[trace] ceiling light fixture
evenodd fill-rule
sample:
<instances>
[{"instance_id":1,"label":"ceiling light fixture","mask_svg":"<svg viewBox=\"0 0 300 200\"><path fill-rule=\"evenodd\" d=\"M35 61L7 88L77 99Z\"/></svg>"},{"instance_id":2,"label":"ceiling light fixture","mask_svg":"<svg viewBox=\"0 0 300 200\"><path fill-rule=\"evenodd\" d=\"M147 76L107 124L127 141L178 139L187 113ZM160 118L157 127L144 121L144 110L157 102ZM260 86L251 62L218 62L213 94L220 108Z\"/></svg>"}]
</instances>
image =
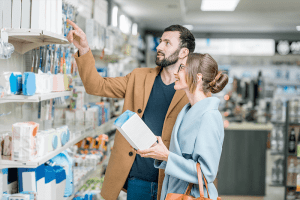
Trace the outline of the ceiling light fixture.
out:
<instances>
[{"instance_id":1,"label":"ceiling light fixture","mask_svg":"<svg viewBox=\"0 0 300 200\"><path fill-rule=\"evenodd\" d=\"M193 25L183 25L183 27L184 27L190 30L190 31L193 30L194 26L193 28Z\"/></svg>"},{"instance_id":2,"label":"ceiling light fixture","mask_svg":"<svg viewBox=\"0 0 300 200\"><path fill-rule=\"evenodd\" d=\"M300 26L296 26L297 31L300 31Z\"/></svg>"},{"instance_id":3,"label":"ceiling light fixture","mask_svg":"<svg viewBox=\"0 0 300 200\"><path fill-rule=\"evenodd\" d=\"M234 11L240 0L202 0L201 6L201 10L204 11Z\"/></svg>"}]
</instances>

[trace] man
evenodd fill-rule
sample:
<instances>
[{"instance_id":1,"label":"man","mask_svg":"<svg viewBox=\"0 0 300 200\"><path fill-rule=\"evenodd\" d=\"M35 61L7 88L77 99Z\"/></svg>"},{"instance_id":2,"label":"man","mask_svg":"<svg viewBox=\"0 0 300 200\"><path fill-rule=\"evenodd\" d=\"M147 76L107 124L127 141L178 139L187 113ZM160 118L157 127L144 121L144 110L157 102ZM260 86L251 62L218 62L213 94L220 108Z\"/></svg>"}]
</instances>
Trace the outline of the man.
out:
<instances>
[{"instance_id":1,"label":"man","mask_svg":"<svg viewBox=\"0 0 300 200\"><path fill-rule=\"evenodd\" d=\"M80 50L75 56L78 67L79 73L87 93L94 95L104 96L114 98L125 98L124 103L123 111L130 110L137 113L149 127L155 135L160 136L167 148L169 147L172 130L178 114L188 101L184 91L174 91L175 76L174 75L178 70L180 64L186 61L188 54L193 52L195 47L195 41L194 37L189 30L179 25L173 25L165 29L157 49L156 68L139 68L135 69L129 74L124 77L108 78L103 78L97 73L93 56L89 48L84 32L75 24L72 21L68 20L75 30L70 31L66 38ZM159 198L164 177L164 170L159 170L154 168L154 160L150 158L143 158L137 155L125 138L117 131L115 138L114 145L106 171L105 178L101 192L102 197L107 200L116 200L121 190L127 191L127 200L138 199L149 200ZM73 37L73 34L81 39L77 40Z\"/></svg>"}]
</instances>

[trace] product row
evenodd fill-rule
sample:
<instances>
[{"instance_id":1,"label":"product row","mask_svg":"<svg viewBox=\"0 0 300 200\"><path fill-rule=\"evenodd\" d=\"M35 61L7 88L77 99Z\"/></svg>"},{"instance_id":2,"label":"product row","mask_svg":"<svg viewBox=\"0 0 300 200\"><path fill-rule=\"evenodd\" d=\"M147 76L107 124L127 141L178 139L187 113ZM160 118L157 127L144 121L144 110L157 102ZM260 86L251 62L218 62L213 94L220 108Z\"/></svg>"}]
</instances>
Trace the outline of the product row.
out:
<instances>
[{"instance_id":1,"label":"product row","mask_svg":"<svg viewBox=\"0 0 300 200\"><path fill-rule=\"evenodd\" d=\"M31 161L37 157L41 157L54 150L65 145L71 138L72 136L69 130L68 126L64 126L54 129L39 131L39 124L34 122L20 122L12 125L12 132L3 132L0 138L1 142L0 145L4 156L3 159L8 160L22 161L23 162Z\"/></svg>"},{"instance_id":2,"label":"product row","mask_svg":"<svg viewBox=\"0 0 300 200\"><path fill-rule=\"evenodd\" d=\"M0 28L27 29L37 29L44 30L58 34L66 36L71 29L71 27L67 24L66 19L75 20L76 10L72 5L66 3L61 0L5 0L2 5L0 23Z\"/></svg>"},{"instance_id":3,"label":"product row","mask_svg":"<svg viewBox=\"0 0 300 200\"><path fill-rule=\"evenodd\" d=\"M60 200L73 195L80 196L82 195L90 197L96 198L95 192L93 192L82 189L82 180L86 180L97 168L104 158L106 153L107 145L108 137L103 135L92 139L98 143L102 150L86 148L87 151L81 151L80 148L76 145L59 154L43 164L35 168L12 168L0 170L0 178L4 179L0 181L3 184L0 188L0 196L4 200L15 200L17 195L21 200ZM103 180L93 179L94 181L91 190L101 189ZM85 139L78 144L85 144L91 139ZM83 188L87 188L86 184ZM28 193L32 195L24 195ZM100 191L97 192L99 195Z\"/></svg>"},{"instance_id":4,"label":"product row","mask_svg":"<svg viewBox=\"0 0 300 200\"><path fill-rule=\"evenodd\" d=\"M22 95L32 96L35 94L44 94L54 92L60 92L70 90L70 84L72 81L72 76L65 74L56 74L54 75L50 73L42 73L36 74L32 72L24 72L23 74L20 72L4 72L5 82L6 80L5 87L0 87L3 89L1 90L2 94L1 98L7 95L17 95L24 94Z\"/></svg>"},{"instance_id":5,"label":"product row","mask_svg":"<svg viewBox=\"0 0 300 200\"><path fill-rule=\"evenodd\" d=\"M286 107L289 106L289 122L292 123L300 123L300 99L299 97L291 98L289 101L289 105L287 105L287 101L288 99L281 97L275 97L272 103L272 112L271 110L272 116L271 121L276 122L285 122L286 120Z\"/></svg>"}]
</instances>

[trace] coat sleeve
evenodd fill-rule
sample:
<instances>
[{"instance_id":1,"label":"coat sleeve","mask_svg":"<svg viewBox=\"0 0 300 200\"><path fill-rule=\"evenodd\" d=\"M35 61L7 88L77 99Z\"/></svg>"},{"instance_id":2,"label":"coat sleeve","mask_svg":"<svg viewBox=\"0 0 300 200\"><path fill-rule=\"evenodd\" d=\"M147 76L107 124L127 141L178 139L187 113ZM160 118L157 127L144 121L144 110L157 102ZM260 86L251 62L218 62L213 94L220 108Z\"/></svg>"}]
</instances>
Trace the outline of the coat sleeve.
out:
<instances>
[{"instance_id":1,"label":"coat sleeve","mask_svg":"<svg viewBox=\"0 0 300 200\"><path fill-rule=\"evenodd\" d=\"M116 98L124 98L125 96L126 88L128 80L130 76L130 74L129 74L124 77L108 78L104 78L100 76L95 67L95 61L91 51L90 49L89 52L79 57L77 53L76 52L74 57L75 57L78 68L79 74L80 76L86 91L88 94L107 97Z\"/></svg>"},{"instance_id":2,"label":"coat sleeve","mask_svg":"<svg viewBox=\"0 0 300 200\"><path fill-rule=\"evenodd\" d=\"M160 169L165 169L166 167L167 162L165 161L155 159L154 162L154 167Z\"/></svg>"},{"instance_id":3,"label":"coat sleeve","mask_svg":"<svg viewBox=\"0 0 300 200\"><path fill-rule=\"evenodd\" d=\"M202 171L207 180L208 183L212 183L216 177L221 154L223 141L224 137L224 132L221 114L220 114L218 110L212 110L205 113L202 117L199 126L195 126L195 131L198 131L197 135L196 140L194 144L194 151L192 157L194 159L185 159L184 157L171 152L170 152L165 170L165 173L172 176L190 183L198 184L197 171L196 166L196 162L200 163Z\"/></svg>"}]
</instances>

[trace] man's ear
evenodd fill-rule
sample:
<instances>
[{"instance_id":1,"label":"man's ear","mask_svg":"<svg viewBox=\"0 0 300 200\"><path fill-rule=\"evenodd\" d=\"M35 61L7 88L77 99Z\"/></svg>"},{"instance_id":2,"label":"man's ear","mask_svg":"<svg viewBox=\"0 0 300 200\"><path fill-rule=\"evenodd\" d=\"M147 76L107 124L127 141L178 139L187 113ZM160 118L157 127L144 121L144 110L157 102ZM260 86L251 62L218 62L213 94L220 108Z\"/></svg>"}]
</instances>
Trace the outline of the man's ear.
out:
<instances>
[{"instance_id":1,"label":"man's ear","mask_svg":"<svg viewBox=\"0 0 300 200\"><path fill-rule=\"evenodd\" d=\"M182 48L180 51L179 58L182 58L180 59L187 57L189 53L189 49L187 48Z\"/></svg>"}]
</instances>

